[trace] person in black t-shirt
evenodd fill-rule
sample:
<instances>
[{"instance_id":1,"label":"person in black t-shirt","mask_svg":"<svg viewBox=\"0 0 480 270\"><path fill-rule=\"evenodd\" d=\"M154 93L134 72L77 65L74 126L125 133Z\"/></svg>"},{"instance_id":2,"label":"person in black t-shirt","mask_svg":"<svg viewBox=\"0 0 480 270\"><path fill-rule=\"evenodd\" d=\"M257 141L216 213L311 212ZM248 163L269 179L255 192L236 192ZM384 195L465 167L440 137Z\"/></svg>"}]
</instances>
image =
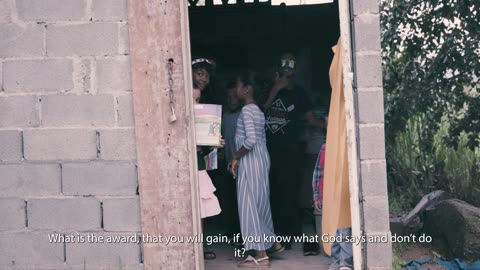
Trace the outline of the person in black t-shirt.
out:
<instances>
[{"instance_id":1,"label":"person in black t-shirt","mask_svg":"<svg viewBox=\"0 0 480 270\"><path fill-rule=\"evenodd\" d=\"M270 178L272 214L276 235L293 237L299 224L297 223L298 217L297 208L298 196L299 170L302 153L298 143L300 134L302 130L302 120L305 119L312 127L326 128L326 121L316 118L312 110L312 105L303 89L295 84L292 79L296 70L296 60L293 54L285 53L281 55L275 81L264 104L266 126L267 144L271 159ZM286 242L284 247L289 248L292 243Z\"/></svg>"}]
</instances>

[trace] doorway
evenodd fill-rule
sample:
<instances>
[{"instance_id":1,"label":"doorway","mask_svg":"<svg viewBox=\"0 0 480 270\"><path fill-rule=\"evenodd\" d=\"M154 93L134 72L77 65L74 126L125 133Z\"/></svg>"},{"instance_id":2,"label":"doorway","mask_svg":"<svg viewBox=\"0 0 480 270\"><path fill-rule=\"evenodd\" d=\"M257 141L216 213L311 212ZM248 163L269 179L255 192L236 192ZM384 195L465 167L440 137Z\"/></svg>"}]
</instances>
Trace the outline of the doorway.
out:
<instances>
[{"instance_id":1,"label":"doorway","mask_svg":"<svg viewBox=\"0 0 480 270\"><path fill-rule=\"evenodd\" d=\"M215 60L217 64L217 71L205 93L209 96L207 103L225 104L226 96L225 92L226 86L239 71L248 69L263 73L269 73L277 62L281 52L291 52L295 54L300 68L294 79L306 92L312 102L315 114L319 117L325 116L329 109L330 91L329 70L333 55L331 48L337 43L340 33L338 2L312 5L274 5L269 1L238 4L209 4L189 7L189 18L191 54L195 57L200 56ZM312 213L312 193L311 182L313 171L321 146L325 141L325 131L307 127L306 122L302 129L302 167L299 171L297 204L299 212L297 234L315 235L315 218ZM301 265L303 269L328 269L328 258L321 256L304 257L302 243L294 243L292 249L280 255L272 257L272 269L285 269ZM235 269L235 262L243 258L233 256L239 247L217 242L208 248L216 253L216 260L205 260L206 269ZM231 201L232 193L225 181L230 181L224 168L209 173L217 190L216 194L223 208L224 201ZM212 236L222 235L230 231L226 224L231 218L224 210L220 215L206 220L203 231Z\"/></svg>"},{"instance_id":2,"label":"doorway","mask_svg":"<svg viewBox=\"0 0 480 270\"><path fill-rule=\"evenodd\" d=\"M195 148L195 137L193 121L191 61L190 52L190 36L187 1L139 1L129 0L129 28L134 96L135 126L142 227L142 234L180 236L201 235L200 213L196 163ZM340 14L340 24L342 40L342 51L345 57L342 63L345 91L345 111L347 128L349 177L352 212L352 230L355 235L361 235L360 227L361 223L358 196L358 171L357 137L355 129L358 125L355 119L357 114L353 103L351 51L350 23L352 19L349 11L351 4L348 0L338 0L338 11L331 14ZM166 245L147 243L142 244L145 269L156 269L160 266L166 269L204 269L202 244L197 242ZM361 253L362 245L354 246L354 257L355 269L360 269L363 256ZM239 2L262 2L256 0L246 1ZM290 264L289 269L296 266Z\"/></svg>"}]
</instances>

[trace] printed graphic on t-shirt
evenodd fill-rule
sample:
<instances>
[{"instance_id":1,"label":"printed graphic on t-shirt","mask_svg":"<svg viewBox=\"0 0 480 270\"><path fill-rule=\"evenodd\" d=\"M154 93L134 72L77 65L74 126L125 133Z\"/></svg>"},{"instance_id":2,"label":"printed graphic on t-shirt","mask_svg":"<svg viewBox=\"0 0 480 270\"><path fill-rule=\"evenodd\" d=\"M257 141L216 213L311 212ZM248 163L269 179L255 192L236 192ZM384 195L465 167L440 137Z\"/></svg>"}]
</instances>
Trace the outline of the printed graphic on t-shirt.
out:
<instances>
[{"instance_id":1,"label":"printed graphic on t-shirt","mask_svg":"<svg viewBox=\"0 0 480 270\"><path fill-rule=\"evenodd\" d=\"M290 121L288 118L288 112L295 108L291 106L287 109L281 99L277 99L272 105L266 114L266 125L268 129L273 134L274 134L280 131L283 134L285 134L285 130L283 129Z\"/></svg>"}]
</instances>

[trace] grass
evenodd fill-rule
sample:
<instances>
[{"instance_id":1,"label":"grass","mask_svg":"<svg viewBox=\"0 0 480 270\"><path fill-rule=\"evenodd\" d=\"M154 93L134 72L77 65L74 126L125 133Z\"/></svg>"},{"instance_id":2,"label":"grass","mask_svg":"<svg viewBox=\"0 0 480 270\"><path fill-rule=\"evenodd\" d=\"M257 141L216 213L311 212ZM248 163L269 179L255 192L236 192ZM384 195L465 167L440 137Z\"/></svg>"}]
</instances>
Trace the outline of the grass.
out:
<instances>
[{"instance_id":1,"label":"grass","mask_svg":"<svg viewBox=\"0 0 480 270\"><path fill-rule=\"evenodd\" d=\"M405 261L399 257L400 252L407 249L411 246L407 243L392 243L392 269L395 270L400 270L404 268L401 265L405 263Z\"/></svg>"},{"instance_id":2,"label":"grass","mask_svg":"<svg viewBox=\"0 0 480 270\"><path fill-rule=\"evenodd\" d=\"M403 269L401 265L405 263L405 261L404 261L399 257L398 256L395 251L394 251L392 255L393 256L392 265L392 269L395 270L399 270Z\"/></svg>"}]
</instances>

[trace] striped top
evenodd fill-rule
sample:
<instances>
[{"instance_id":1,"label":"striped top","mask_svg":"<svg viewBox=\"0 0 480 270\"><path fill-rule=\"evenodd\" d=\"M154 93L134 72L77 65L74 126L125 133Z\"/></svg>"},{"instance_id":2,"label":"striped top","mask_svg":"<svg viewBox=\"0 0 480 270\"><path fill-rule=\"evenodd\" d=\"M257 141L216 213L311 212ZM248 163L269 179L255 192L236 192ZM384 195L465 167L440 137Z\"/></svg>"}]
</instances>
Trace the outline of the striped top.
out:
<instances>
[{"instance_id":1,"label":"striped top","mask_svg":"<svg viewBox=\"0 0 480 270\"><path fill-rule=\"evenodd\" d=\"M242 112L237 122L237 129L236 136L245 138L243 145L246 148L250 150L259 142L266 142L265 128L265 118L263 112L259 109L257 105L253 104L249 104L242 107Z\"/></svg>"}]
</instances>

